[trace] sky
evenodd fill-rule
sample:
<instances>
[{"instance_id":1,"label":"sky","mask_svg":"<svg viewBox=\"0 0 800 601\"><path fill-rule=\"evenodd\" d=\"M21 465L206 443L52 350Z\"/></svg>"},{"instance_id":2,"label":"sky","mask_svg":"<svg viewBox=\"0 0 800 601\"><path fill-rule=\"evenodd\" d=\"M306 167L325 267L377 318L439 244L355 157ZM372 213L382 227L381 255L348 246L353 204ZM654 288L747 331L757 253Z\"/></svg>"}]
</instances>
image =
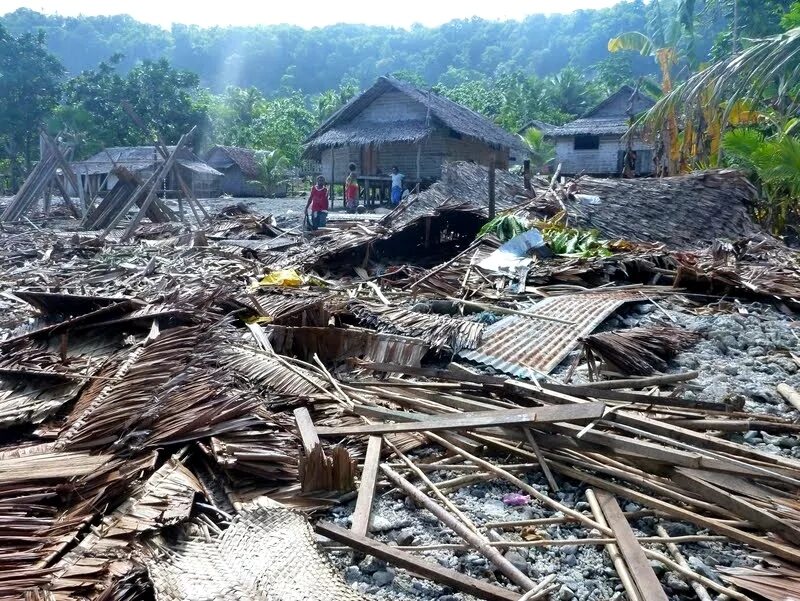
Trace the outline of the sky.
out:
<instances>
[{"instance_id":1,"label":"sky","mask_svg":"<svg viewBox=\"0 0 800 601\"><path fill-rule=\"evenodd\" d=\"M198 1L143 0L121 3L125 8L117 9L107 0L35 0L28 2L0 0L0 15L24 7L40 12L67 16L119 14L125 12L140 21L168 27L174 22L204 26L250 25L287 23L307 27L322 26L341 22L377 25L389 25L406 28L415 23L432 27L457 18L480 17L499 20L518 19L530 14L558 12L565 13L584 8L599 8L613 5L618 0L402 0L346 0L342 2L311 0L300 2L289 0L226 0L222 2Z\"/></svg>"}]
</instances>

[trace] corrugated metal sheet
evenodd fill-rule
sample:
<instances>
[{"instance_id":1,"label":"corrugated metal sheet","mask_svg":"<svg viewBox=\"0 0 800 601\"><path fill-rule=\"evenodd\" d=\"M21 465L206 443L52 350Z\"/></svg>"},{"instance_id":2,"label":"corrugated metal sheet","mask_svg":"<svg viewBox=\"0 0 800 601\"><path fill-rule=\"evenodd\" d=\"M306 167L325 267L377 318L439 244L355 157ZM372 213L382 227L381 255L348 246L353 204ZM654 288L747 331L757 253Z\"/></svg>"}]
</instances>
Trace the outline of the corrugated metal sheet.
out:
<instances>
[{"instance_id":1,"label":"corrugated metal sheet","mask_svg":"<svg viewBox=\"0 0 800 601\"><path fill-rule=\"evenodd\" d=\"M460 357L518 377L532 377L536 372L549 373L562 361L577 344L579 338L590 333L612 313L623 304L632 298L629 293L599 293L568 295L547 298L525 310L529 312L574 322L573 326L515 315L507 317L490 326L484 331L483 342L478 349L458 353Z\"/></svg>"}]
</instances>

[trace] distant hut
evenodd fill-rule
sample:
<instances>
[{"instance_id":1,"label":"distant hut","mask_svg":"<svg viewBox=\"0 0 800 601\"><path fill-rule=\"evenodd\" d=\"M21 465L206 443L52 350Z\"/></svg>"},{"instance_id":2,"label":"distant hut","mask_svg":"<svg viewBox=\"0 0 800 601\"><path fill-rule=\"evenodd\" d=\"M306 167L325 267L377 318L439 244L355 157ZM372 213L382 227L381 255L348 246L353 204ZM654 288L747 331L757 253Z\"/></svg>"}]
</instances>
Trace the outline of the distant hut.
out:
<instances>
[{"instance_id":1,"label":"distant hut","mask_svg":"<svg viewBox=\"0 0 800 601\"><path fill-rule=\"evenodd\" d=\"M110 147L82 161L71 164L80 184L91 195L112 189L118 178L111 172L115 166L120 166L145 178L155 172L164 159L154 146L139 146L135 147ZM198 198L207 198L219 196L219 185L222 174L201 160L189 148L182 148L175 160L182 179ZM172 170L163 185L169 195L175 195L181 188ZM170 153L175 151L176 147L172 146L167 148Z\"/></svg>"},{"instance_id":2,"label":"distant hut","mask_svg":"<svg viewBox=\"0 0 800 601\"><path fill-rule=\"evenodd\" d=\"M249 148L218 145L211 148L205 155L205 161L215 169L222 173L221 192L236 197L256 197L265 195L264 187L255 181L259 176L259 154L264 152Z\"/></svg>"},{"instance_id":3,"label":"distant hut","mask_svg":"<svg viewBox=\"0 0 800 601\"><path fill-rule=\"evenodd\" d=\"M387 175L395 164L407 177L405 184L409 187L416 182L428 183L441 177L443 162L464 160L487 166L494 156L497 168L505 170L520 148L518 138L479 114L451 100L390 77L380 77L372 87L353 99L322 124L306 141L304 158L320 160L322 173L329 181L340 183L344 181L350 163L356 164L358 174L363 177Z\"/></svg>"},{"instance_id":4,"label":"distant hut","mask_svg":"<svg viewBox=\"0 0 800 601\"><path fill-rule=\"evenodd\" d=\"M626 85L579 118L560 126L551 125L537 121L529 124L525 129L533 128L538 129L556 145L556 163L561 163L561 173L565 175L585 174L597 176L618 176L622 174L628 143L622 136L628 131L632 118L652 107L654 100ZM648 175L654 172L652 145L634 134L630 141L630 149L635 151L635 175Z\"/></svg>"}]
</instances>

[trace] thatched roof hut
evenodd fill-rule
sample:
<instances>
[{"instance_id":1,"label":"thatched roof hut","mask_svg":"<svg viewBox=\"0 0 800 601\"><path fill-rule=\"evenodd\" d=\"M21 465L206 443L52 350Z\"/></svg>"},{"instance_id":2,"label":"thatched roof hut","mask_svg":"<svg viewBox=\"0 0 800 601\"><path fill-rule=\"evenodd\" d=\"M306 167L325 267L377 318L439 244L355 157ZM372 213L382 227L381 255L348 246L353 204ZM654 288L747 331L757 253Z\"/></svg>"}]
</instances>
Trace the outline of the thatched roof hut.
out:
<instances>
[{"instance_id":1,"label":"thatched roof hut","mask_svg":"<svg viewBox=\"0 0 800 601\"><path fill-rule=\"evenodd\" d=\"M435 180L441 175L443 162L449 160L464 160L486 165L493 157L499 168L505 168L520 148L518 138L479 114L451 100L390 77L380 77L372 87L350 101L327 120L306 140L305 157L321 160L323 175L334 181L341 181L350 163L356 163L359 174L369 176L388 174L394 165L411 180Z\"/></svg>"},{"instance_id":2,"label":"thatched roof hut","mask_svg":"<svg viewBox=\"0 0 800 601\"><path fill-rule=\"evenodd\" d=\"M653 106L654 102L651 98L627 85L623 85L620 89L578 118L563 125L552 125L540 122L531 122L525 129L533 128L541 130L556 145L556 161L562 165L562 173L566 175L585 174L608 176L619 176L622 171L623 162L628 143L622 139L629 129L632 118ZM633 135L630 141L631 149L636 151L635 174L640 175L653 173L653 153L651 144Z\"/></svg>"}]
</instances>

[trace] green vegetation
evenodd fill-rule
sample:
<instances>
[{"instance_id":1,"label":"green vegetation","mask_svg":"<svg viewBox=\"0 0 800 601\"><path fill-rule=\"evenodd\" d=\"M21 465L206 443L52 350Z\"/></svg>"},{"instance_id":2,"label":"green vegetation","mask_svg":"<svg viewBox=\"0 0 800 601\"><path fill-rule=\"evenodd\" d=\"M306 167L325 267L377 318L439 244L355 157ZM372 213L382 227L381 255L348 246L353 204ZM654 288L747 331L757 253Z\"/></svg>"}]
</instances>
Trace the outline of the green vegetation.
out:
<instances>
[{"instance_id":1,"label":"green vegetation","mask_svg":"<svg viewBox=\"0 0 800 601\"><path fill-rule=\"evenodd\" d=\"M258 166L259 172L258 179L253 181L261 186L264 190L265 195L272 195L276 193L277 188L287 183L286 174L290 164L289 160L278 149L265 152L258 157Z\"/></svg>"}]
</instances>

